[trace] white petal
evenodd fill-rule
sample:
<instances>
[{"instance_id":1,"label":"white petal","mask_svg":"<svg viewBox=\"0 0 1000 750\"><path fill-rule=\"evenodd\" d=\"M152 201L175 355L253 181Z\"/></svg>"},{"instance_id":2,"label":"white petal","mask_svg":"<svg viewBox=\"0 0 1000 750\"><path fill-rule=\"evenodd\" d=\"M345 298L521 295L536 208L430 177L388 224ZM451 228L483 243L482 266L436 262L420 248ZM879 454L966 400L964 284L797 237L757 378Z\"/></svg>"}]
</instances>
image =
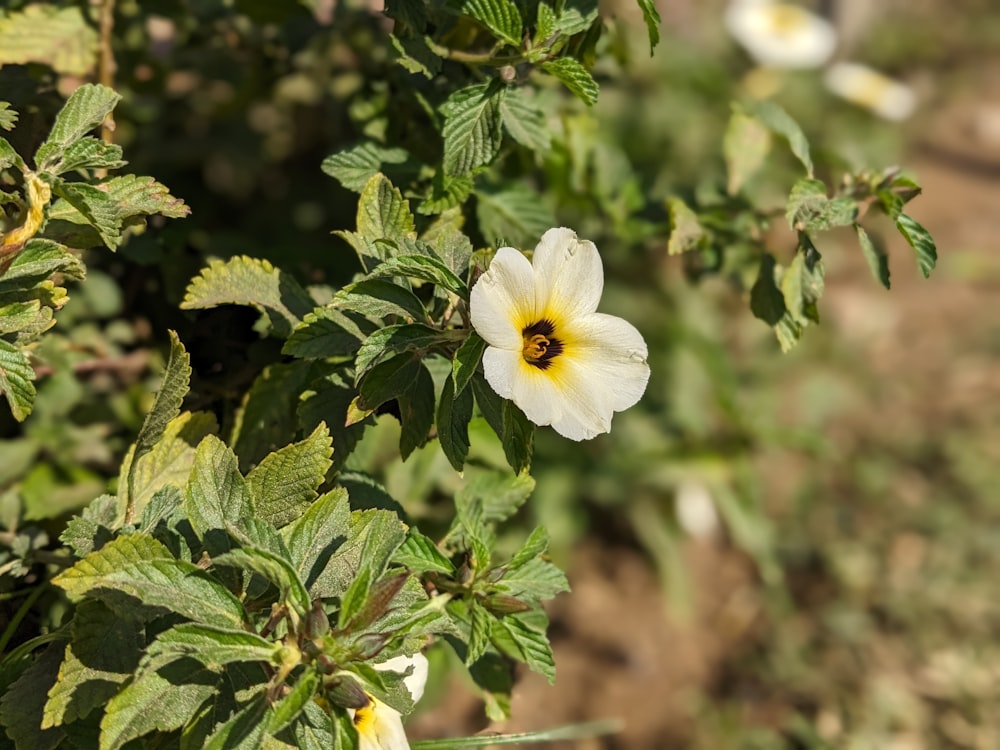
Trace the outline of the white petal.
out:
<instances>
[{"instance_id":1,"label":"white petal","mask_svg":"<svg viewBox=\"0 0 1000 750\"><path fill-rule=\"evenodd\" d=\"M570 359L585 371L585 377L591 382L591 389L601 391L612 411L621 411L635 405L644 393L650 374L647 345L638 330L628 322L615 316L596 313L574 322L572 326L572 346L566 351Z\"/></svg>"},{"instance_id":2,"label":"white petal","mask_svg":"<svg viewBox=\"0 0 1000 750\"><path fill-rule=\"evenodd\" d=\"M725 17L726 26L734 38L761 64L774 67L793 68L814 68L825 64L835 50L837 40L835 27L824 18L790 3L759 3L743 2L730 5Z\"/></svg>"},{"instance_id":3,"label":"white petal","mask_svg":"<svg viewBox=\"0 0 1000 750\"><path fill-rule=\"evenodd\" d=\"M824 77L827 87L836 94L853 103L868 108L883 118L894 121L900 121L910 116L916 107L916 96L911 88L865 65L847 62L840 62L830 66Z\"/></svg>"},{"instance_id":4,"label":"white petal","mask_svg":"<svg viewBox=\"0 0 1000 750\"><path fill-rule=\"evenodd\" d=\"M369 706L355 711L353 718L359 739L359 750L411 750L403 727L401 715L389 706L372 697Z\"/></svg>"},{"instance_id":5,"label":"white petal","mask_svg":"<svg viewBox=\"0 0 1000 750\"><path fill-rule=\"evenodd\" d=\"M603 267L597 248L591 241L578 240L575 232L566 228L554 228L545 232L535 250L532 263L534 268L536 284L536 305L540 314L565 319L593 313L597 308L603 289Z\"/></svg>"},{"instance_id":6,"label":"white petal","mask_svg":"<svg viewBox=\"0 0 1000 750\"><path fill-rule=\"evenodd\" d=\"M531 264L523 254L512 248L503 247L498 250L489 267L472 288L470 298L470 314L473 327L490 345L510 350L520 351L523 346L522 329L535 321L535 276Z\"/></svg>"},{"instance_id":7,"label":"white petal","mask_svg":"<svg viewBox=\"0 0 1000 750\"><path fill-rule=\"evenodd\" d=\"M374 669L381 671L390 671L404 674L413 667L411 673L404 678L404 684L410 693L414 704L420 700L424 692L428 676L428 659L419 652L411 656L401 655L380 663L374 664Z\"/></svg>"}]
</instances>

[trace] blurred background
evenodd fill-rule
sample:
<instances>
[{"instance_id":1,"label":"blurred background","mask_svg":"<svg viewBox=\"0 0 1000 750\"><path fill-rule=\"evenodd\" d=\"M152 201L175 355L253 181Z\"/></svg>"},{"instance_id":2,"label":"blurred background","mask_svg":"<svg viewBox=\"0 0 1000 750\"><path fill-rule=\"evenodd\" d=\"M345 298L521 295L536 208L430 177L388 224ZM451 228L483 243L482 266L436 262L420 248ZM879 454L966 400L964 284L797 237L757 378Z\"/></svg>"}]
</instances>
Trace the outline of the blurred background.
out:
<instances>
[{"instance_id":1,"label":"blurred background","mask_svg":"<svg viewBox=\"0 0 1000 750\"><path fill-rule=\"evenodd\" d=\"M559 109L566 144L535 168L550 217L598 243L609 277L602 309L634 321L649 341L653 378L641 405L615 417L613 433L579 446L540 429L533 470L539 485L511 539L542 522L574 589L550 607L558 676L555 687L525 672L513 696L513 720L493 729L526 730L607 716L624 720L620 735L575 743L576 748L877 748L887 750L1000 747L1000 557L1000 77L1000 9L993 0L831 0L802 4L833 28L836 42L823 62L808 68L761 66L723 0L659 0L664 41L650 59L639 12L625 0L600 3L611 24L596 74L603 88L596 107ZM393 89L378 76L389 63L379 2L320 0L299 4L251 0L118 0L115 85L124 93L115 135L136 174L152 174L192 207L192 216L135 236L117 255L90 253L89 275L44 346L54 372L41 383L37 411L23 427L0 415L0 524L33 525L39 550L58 537L68 515L105 490L148 407L167 328L176 328L192 353L196 377L191 407L220 402L226 419L263 365L276 359L279 342L256 337L253 311L228 307L193 316L177 309L186 283L211 258L241 254L268 258L308 283L343 284L357 269L348 247L328 232L353 226L356 197L318 169L325 156L379 133L393 115ZM818 244L827 269L821 320L792 352L782 355L770 328L752 316L738 284L669 255L653 207L676 195L695 202L725 179L721 145L733 98L773 97L801 123L828 173L903 164L925 188L909 210L937 239L941 262L929 281L920 279L911 250L887 231L893 290L873 280L852 234L827 233ZM67 93L87 72L93 49L67 46L55 75L32 63L0 66L0 95L22 113L14 145L31 152ZM433 446L398 466L381 458L396 426L388 416L370 433L354 467L374 471L414 517L432 516L452 471ZM412 726L414 737L447 736L486 728L482 705L440 651L435 681ZM831 90L830 69L840 60L861 63L890 78L853 91L854 104ZM779 205L791 182L792 162L776 155L755 188ZM911 107L884 109L879 96L894 84ZM790 256L795 243L775 222L772 246ZM43 597L33 618L59 618ZM4 582L4 598L25 584ZM81 4L46 5L56 14Z\"/></svg>"}]
</instances>

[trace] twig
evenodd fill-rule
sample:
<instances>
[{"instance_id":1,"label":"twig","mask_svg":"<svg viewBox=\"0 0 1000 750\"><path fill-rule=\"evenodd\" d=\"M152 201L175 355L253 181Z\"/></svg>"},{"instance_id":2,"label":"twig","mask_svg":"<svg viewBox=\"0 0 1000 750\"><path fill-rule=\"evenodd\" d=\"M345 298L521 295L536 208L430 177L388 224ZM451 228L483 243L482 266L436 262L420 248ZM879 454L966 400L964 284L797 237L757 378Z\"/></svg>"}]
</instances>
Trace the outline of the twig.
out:
<instances>
[{"instance_id":1,"label":"twig","mask_svg":"<svg viewBox=\"0 0 1000 750\"><path fill-rule=\"evenodd\" d=\"M145 350L136 350L127 354L117 357L93 359L75 363L71 369L76 373L86 373L104 371L140 372L149 365L149 353ZM34 368L35 375L39 377L52 375L56 370L52 366L40 365Z\"/></svg>"},{"instance_id":2,"label":"twig","mask_svg":"<svg viewBox=\"0 0 1000 750\"><path fill-rule=\"evenodd\" d=\"M114 23L114 14L115 0L103 0L100 7L99 26L99 49L98 72L99 82L103 85L113 89L116 67L112 45L112 38ZM113 113L109 112L101 126L101 139L107 143L112 143L115 124ZM103 178L108 173L106 169L97 170L97 178Z\"/></svg>"}]
</instances>

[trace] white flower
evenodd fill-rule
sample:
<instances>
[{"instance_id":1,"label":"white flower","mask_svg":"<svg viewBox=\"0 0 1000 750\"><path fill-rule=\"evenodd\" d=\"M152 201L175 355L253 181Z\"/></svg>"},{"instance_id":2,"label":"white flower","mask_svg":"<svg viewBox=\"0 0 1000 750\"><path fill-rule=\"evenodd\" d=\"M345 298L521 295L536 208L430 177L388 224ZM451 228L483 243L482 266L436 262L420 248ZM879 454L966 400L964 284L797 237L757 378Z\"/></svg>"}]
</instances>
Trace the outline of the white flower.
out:
<instances>
[{"instance_id":1,"label":"white flower","mask_svg":"<svg viewBox=\"0 0 1000 750\"><path fill-rule=\"evenodd\" d=\"M916 96L911 88L863 64L848 62L840 62L830 66L825 75L825 83L830 90L852 103L865 107L887 120L900 121L910 116L916 107Z\"/></svg>"},{"instance_id":2,"label":"white flower","mask_svg":"<svg viewBox=\"0 0 1000 750\"><path fill-rule=\"evenodd\" d=\"M682 482L676 492L675 499L676 517L681 528L693 537L701 539L711 537L717 532L719 525L719 520L711 493L705 485L698 481L689 479Z\"/></svg>"},{"instance_id":3,"label":"white flower","mask_svg":"<svg viewBox=\"0 0 1000 750\"><path fill-rule=\"evenodd\" d=\"M760 0L746 0L729 5L725 17L725 23L730 33L759 64L779 68L814 68L824 65L833 53L836 45L836 31L832 24L823 18L794 4L765 2Z\"/></svg>"},{"instance_id":4,"label":"white flower","mask_svg":"<svg viewBox=\"0 0 1000 750\"><path fill-rule=\"evenodd\" d=\"M594 243L579 239L571 229L554 227L544 234L534 252L533 263L512 247L499 248L488 270L472 288L470 306L472 325L489 345L482 359L486 380L499 395L514 402L535 425L550 425L560 434L576 441L609 431L613 413L634 405L643 394L648 380L647 347L641 335L631 324L617 317L595 312L603 290L603 267Z\"/></svg>"},{"instance_id":5,"label":"white flower","mask_svg":"<svg viewBox=\"0 0 1000 750\"><path fill-rule=\"evenodd\" d=\"M401 713L371 695L367 694L369 701L367 706L354 710L353 715L353 722L359 738L359 750L409 750L409 745L403 725ZM403 681L415 703L419 701L423 694L428 674L428 661L420 652L412 656L399 656L382 663L373 665L376 670L404 673L412 666L412 671Z\"/></svg>"}]
</instances>

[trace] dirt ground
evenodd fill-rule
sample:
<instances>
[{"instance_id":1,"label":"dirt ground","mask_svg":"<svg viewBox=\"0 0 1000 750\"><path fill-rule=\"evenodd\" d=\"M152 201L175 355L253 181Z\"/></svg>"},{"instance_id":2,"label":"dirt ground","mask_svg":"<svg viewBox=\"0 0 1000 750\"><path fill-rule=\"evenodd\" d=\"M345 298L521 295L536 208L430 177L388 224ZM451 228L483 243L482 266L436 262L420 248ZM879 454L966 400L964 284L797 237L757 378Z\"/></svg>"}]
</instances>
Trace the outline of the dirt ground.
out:
<instances>
[{"instance_id":1,"label":"dirt ground","mask_svg":"<svg viewBox=\"0 0 1000 750\"><path fill-rule=\"evenodd\" d=\"M913 216L929 229L938 242L940 265L929 282L919 277L910 250L899 241L890 247L893 288L890 294L873 282L858 253L851 262L830 264L821 312L840 338L887 384L877 399L865 402L838 424L842 440L875 430L887 435L940 428L966 420L1000 419L1000 249L996 238L1000 236L1000 63L983 67L966 96L951 103L940 115L925 115L927 130L911 148L906 164L924 186L924 195L911 205ZM684 553L695 594L694 611L685 622L671 616L652 567L638 550L592 541L581 546L568 572L574 593L556 600L550 610L558 679L551 687L541 677L525 672L515 687L511 722L490 730L527 731L607 717L622 719L622 732L612 737L552 745L564 750L688 748L695 727L692 718L699 696L712 695L758 614L757 579L752 564L723 540L689 541ZM419 716L411 728L415 737L453 736L486 728L481 706L464 686L457 685L438 707ZM915 476L913 493L927 491L924 479ZM1000 463L1000 446L985 447Z\"/></svg>"}]
</instances>

